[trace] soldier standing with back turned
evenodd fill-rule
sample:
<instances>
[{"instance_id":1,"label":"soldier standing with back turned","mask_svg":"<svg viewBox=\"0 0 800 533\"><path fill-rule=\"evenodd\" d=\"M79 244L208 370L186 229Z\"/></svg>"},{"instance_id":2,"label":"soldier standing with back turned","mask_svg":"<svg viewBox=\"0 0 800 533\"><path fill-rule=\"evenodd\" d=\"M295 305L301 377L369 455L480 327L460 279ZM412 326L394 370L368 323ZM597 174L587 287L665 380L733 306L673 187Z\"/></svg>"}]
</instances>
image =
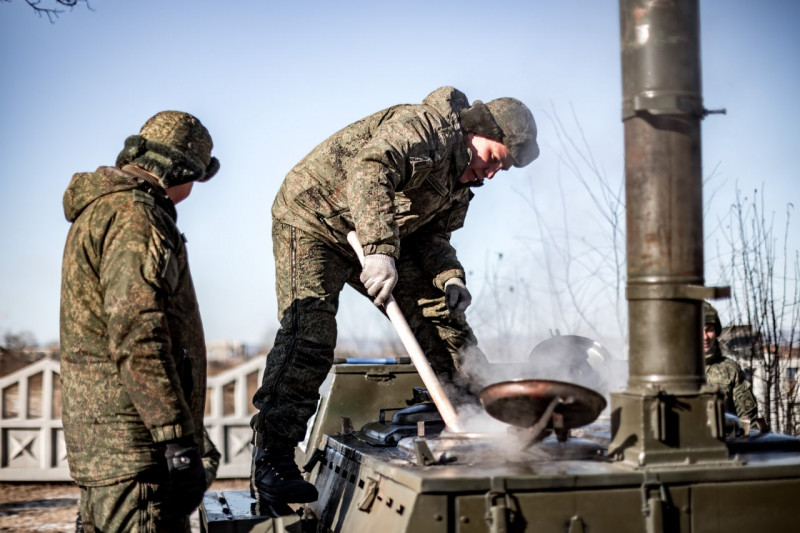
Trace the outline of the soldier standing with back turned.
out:
<instances>
[{"instance_id":1,"label":"soldier standing with back turned","mask_svg":"<svg viewBox=\"0 0 800 533\"><path fill-rule=\"evenodd\" d=\"M206 368L205 342L182 233L177 229L175 205L190 194L194 181L207 181L218 171L219 163L211 154L212 138L198 119L184 112L164 111L147 120L139 134L128 137L114 167L100 167L96 171L75 174L63 197L65 218L72 223L65 246L62 269L61 308L61 374L64 430L70 473L80 487L80 514L85 531L182 531L188 529L188 516L201 501L206 482L202 461Z\"/></svg>"}]
</instances>

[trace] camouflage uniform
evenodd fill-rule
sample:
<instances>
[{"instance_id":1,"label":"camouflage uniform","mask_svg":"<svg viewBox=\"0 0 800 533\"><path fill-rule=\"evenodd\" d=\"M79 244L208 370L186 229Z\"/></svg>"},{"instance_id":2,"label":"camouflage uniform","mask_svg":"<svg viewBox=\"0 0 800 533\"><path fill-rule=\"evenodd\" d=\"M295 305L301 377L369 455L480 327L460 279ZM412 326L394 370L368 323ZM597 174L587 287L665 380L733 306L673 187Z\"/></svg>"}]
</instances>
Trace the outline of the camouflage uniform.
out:
<instances>
[{"instance_id":1,"label":"camouflage uniform","mask_svg":"<svg viewBox=\"0 0 800 533\"><path fill-rule=\"evenodd\" d=\"M72 224L65 245L62 269L61 306L61 376L63 407L63 423L70 473L81 488L81 513L86 530L184 530L186 516L176 515L168 504L171 488L165 453L167 441L192 439L202 454L206 380L206 358L204 336L183 237L175 224L177 211L161 185L171 185L211 176L204 170L195 173L191 164L159 175L173 180L157 182L137 166L101 167L94 172L74 174L63 198L64 214ZM151 145L139 136L131 136L117 163L152 158ZM156 145L174 161L181 157L168 146ZM171 160L156 156L159 166Z\"/></svg>"},{"instance_id":2,"label":"camouflage uniform","mask_svg":"<svg viewBox=\"0 0 800 533\"><path fill-rule=\"evenodd\" d=\"M726 412L751 420L758 418L757 403L752 391L752 387L738 363L731 359L723 356L718 339L722 331L722 325L717 311L709 302L704 302L703 309L705 326L712 325L715 333L713 343L705 354L705 367L706 383L713 385L717 385L722 393ZM766 422L763 427L766 429Z\"/></svg>"},{"instance_id":3,"label":"camouflage uniform","mask_svg":"<svg viewBox=\"0 0 800 533\"><path fill-rule=\"evenodd\" d=\"M93 499L116 502L122 507L135 507L139 505L138 499L144 495L143 499L162 500L157 495L158 491L164 488L157 483L153 484L144 483L137 480L134 484L134 490L130 492L130 486L126 484L117 484L106 487L87 487L82 489L83 497L89 501ZM210 488L216 478L221 455L204 427L203 434L205 451L202 457L202 461L205 473L206 489ZM152 522L163 522L166 516L154 517L152 512L142 517L141 529L145 531L157 529L156 525L147 523L150 519L157 518ZM191 532L189 520L181 516L172 516L168 519L177 524L175 531ZM76 533L85 533L79 502L79 509L76 519ZM124 528L124 523L112 523L109 530L119 530ZM128 497L133 496L132 501L125 503L126 494L116 494L117 492L122 493L129 491ZM169 506L163 509L153 506L158 509L159 513L169 513ZM101 498L91 492L95 491L105 491ZM113 510L104 512L104 514L114 514ZM180 522L183 522L183 528L180 527Z\"/></svg>"},{"instance_id":4,"label":"camouflage uniform","mask_svg":"<svg viewBox=\"0 0 800 533\"><path fill-rule=\"evenodd\" d=\"M724 396L725 411L735 414L740 418L752 420L758 417L757 403L752 391L751 383L747 379L742 369L738 363L731 359L722 355L718 342L713 353L705 358L705 372L707 384L718 385Z\"/></svg>"},{"instance_id":5,"label":"camouflage uniform","mask_svg":"<svg viewBox=\"0 0 800 533\"><path fill-rule=\"evenodd\" d=\"M288 173L272 206L273 236L280 329L269 356L262 384L253 399L260 412L253 418L256 445L263 448L292 448L305 436L307 420L315 413L319 387L331 367L337 334L335 318L340 292L346 283L367 295L359 277L361 267L345 236L355 228L366 255L383 254L396 258L399 280L393 294L436 373L449 382L459 370L459 349L477 344L464 316L452 316L446 309L443 290L446 280L466 277L450 241L451 232L462 227L473 192L458 181L472 157L465 145L459 115L469 104L465 95L452 87L441 87L426 97L421 105L398 105L378 112L348 126L321 143Z\"/></svg>"}]
</instances>

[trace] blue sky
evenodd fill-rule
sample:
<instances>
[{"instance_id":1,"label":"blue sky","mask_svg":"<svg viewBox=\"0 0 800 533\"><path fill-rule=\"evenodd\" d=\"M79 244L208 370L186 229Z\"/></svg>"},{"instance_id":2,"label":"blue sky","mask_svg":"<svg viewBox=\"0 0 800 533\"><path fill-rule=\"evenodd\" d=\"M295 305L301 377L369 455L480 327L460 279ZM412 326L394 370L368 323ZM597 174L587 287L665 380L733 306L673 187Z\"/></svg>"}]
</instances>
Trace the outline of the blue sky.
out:
<instances>
[{"instance_id":1,"label":"blue sky","mask_svg":"<svg viewBox=\"0 0 800 533\"><path fill-rule=\"evenodd\" d=\"M21 0L0 3L0 67L4 78L0 110L0 149L5 171L0 186L0 334L30 330L41 344L57 339L61 252L68 227L61 208L61 196L73 173L113 163L123 143L149 116L163 109L181 109L197 115L211 131L222 169L212 181L197 186L189 199L178 206L180 228L187 236L191 263L208 341L270 341L276 327L269 207L285 173L321 140L347 124L388 105L418 102L440 85L454 85L472 100L512 96L527 102L538 121L542 156L531 166L505 173L479 191L464 228L453 236L476 298L470 312L479 334L503 330L492 321L509 319L539 337L551 330L580 333L580 321L552 310L555 297L539 285L545 243L537 235L542 223L569 224L569 234L581 241L600 239L596 209L575 181L569 162L580 158L562 139L585 142L600 175L615 185L621 183L623 164L618 3L612 0L331 2L92 0L91 11L80 5L50 25ZM737 186L745 195L764 186L768 210L783 218L788 202L800 205L799 153L800 95L800 3L789 0L751 2L703 1L701 19L704 101L707 109L726 108L728 115L712 115L703 122L704 173L708 178L706 237L710 245L720 238L717 221L726 215ZM341 335L391 334L370 304L347 292L339 312ZM792 249L800 247L795 229ZM592 307L598 318L608 311Z\"/></svg>"}]
</instances>

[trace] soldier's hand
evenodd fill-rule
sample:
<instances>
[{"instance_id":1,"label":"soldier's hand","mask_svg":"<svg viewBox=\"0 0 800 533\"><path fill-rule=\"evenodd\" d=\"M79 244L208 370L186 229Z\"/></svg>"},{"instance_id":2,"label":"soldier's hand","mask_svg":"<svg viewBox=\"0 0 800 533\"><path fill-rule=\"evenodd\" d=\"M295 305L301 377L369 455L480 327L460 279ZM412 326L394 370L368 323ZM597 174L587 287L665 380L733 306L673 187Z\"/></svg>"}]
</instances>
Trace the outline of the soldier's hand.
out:
<instances>
[{"instance_id":1,"label":"soldier's hand","mask_svg":"<svg viewBox=\"0 0 800 533\"><path fill-rule=\"evenodd\" d=\"M398 280L398 274L395 265L395 261L393 257L383 254L373 254L365 257L362 272L360 278L366 289L369 296L373 298L375 305L379 306L383 304L389 297Z\"/></svg>"},{"instance_id":2,"label":"soldier's hand","mask_svg":"<svg viewBox=\"0 0 800 533\"><path fill-rule=\"evenodd\" d=\"M471 295L466 286L464 281L460 278L455 277L446 281L444 286L445 292L445 299L446 305L450 313L456 315L463 314L471 303L472 299Z\"/></svg>"},{"instance_id":3,"label":"soldier's hand","mask_svg":"<svg viewBox=\"0 0 800 533\"><path fill-rule=\"evenodd\" d=\"M199 450L191 439L182 439L167 443L165 454L172 490L171 504L175 512L188 516L201 503L205 490L205 472Z\"/></svg>"}]
</instances>

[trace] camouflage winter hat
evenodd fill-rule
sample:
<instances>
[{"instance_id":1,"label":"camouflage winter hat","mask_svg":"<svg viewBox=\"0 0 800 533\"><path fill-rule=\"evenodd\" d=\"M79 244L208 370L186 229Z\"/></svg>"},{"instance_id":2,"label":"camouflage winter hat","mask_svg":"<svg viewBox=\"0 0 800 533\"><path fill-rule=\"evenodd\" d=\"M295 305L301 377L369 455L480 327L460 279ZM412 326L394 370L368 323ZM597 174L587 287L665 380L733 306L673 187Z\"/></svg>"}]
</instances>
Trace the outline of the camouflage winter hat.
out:
<instances>
[{"instance_id":1,"label":"camouflage winter hat","mask_svg":"<svg viewBox=\"0 0 800 533\"><path fill-rule=\"evenodd\" d=\"M474 101L472 106L460 112L461 124L465 131L486 137L502 143L508 148L514 161L514 166L523 167L529 164L539 156L539 148L536 140L537 134L537 129L534 118L530 110L520 101L513 98L506 97L493 100L485 104L479 100Z\"/></svg>"},{"instance_id":2,"label":"camouflage winter hat","mask_svg":"<svg viewBox=\"0 0 800 533\"><path fill-rule=\"evenodd\" d=\"M712 305L705 301L704 302L704 324L714 324L714 328L717 336L720 335L722 328L721 323L718 312Z\"/></svg>"},{"instance_id":3,"label":"camouflage winter hat","mask_svg":"<svg viewBox=\"0 0 800 533\"><path fill-rule=\"evenodd\" d=\"M210 155L214 144L208 131L197 118L190 114L178 111L163 111L150 118L142 127L138 135L131 136L126 139L124 148L117 157L116 166L121 167L127 164L137 165L158 176L164 189L192 181L207 181L219 171L219 161Z\"/></svg>"}]
</instances>

